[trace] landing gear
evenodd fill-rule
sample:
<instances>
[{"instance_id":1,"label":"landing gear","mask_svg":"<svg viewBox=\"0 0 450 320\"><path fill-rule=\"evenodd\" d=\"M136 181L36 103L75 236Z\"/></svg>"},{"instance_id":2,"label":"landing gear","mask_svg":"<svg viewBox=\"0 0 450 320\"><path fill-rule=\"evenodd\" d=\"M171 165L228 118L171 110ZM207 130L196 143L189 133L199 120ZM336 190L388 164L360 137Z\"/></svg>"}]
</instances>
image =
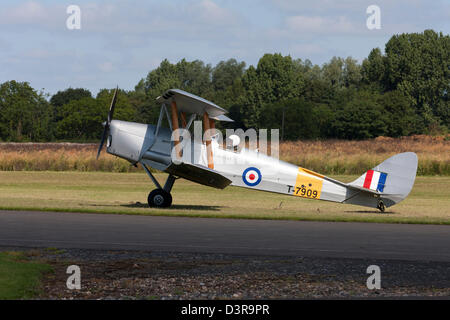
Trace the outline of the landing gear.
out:
<instances>
[{"instance_id":1,"label":"landing gear","mask_svg":"<svg viewBox=\"0 0 450 320\"><path fill-rule=\"evenodd\" d=\"M159 183L144 163L141 162L141 164L148 175L154 183L157 188L149 193L148 198L148 203L149 207L166 208L171 206L172 202L172 197L170 193L174 183L176 179L173 175L169 175L163 188Z\"/></svg>"},{"instance_id":2,"label":"landing gear","mask_svg":"<svg viewBox=\"0 0 450 320\"><path fill-rule=\"evenodd\" d=\"M156 189L152 191L151 191L148 196L148 203L150 207L154 207L165 208L169 207L172 203L172 197L170 193L165 191L164 189Z\"/></svg>"},{"instance_id":3,"label":"landing gear","mask_svg":"<svg viewBox=\"0 0 450 320\"><path fill-rule=\"evenodd\" d=\"M377 207L381 212L385 212L385 207L386 209L385 205L382 200L378 200L378 204Z\"/></svg>"}]
</instances>

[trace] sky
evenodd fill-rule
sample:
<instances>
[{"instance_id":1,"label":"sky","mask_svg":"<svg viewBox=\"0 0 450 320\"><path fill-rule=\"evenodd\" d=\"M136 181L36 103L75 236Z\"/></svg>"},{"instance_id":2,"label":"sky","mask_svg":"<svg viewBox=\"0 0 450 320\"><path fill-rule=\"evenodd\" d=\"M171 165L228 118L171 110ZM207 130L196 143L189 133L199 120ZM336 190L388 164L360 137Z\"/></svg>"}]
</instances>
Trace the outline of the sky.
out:
<instances>
[{"instance_id":1,"label":"sky","mask_svg":"<svg viewBox=\"0 0 450 320\"><path fill-rule=\"evenodd\" d=\"M0 83L11 80L28 82L36 89L51 94L67 88L87 88L95 95L100 89L118 86L123 89L130 90L165 58L174 63L184 58L190 61L198 59L214 65L223 60L234 58L249 65L256 65L263 53L279 53L322 65L334 56L345 57L351 56L361 62L373 48L379 47L383 52L385 44L392 35L407 32L421 32L427 28L446 34L450 34L450 0L307 0L186 0L144 1L128 0L106 1L58 0L24 1L2 0L0 4ZM371 13L365 12L370 5L377 5L380 9L380 29L368 29L366 22ZM80 29L69 29L66 23L72 14L66 12L69 5L77 5L80 9Z\"/></svg>"}]
</instances>

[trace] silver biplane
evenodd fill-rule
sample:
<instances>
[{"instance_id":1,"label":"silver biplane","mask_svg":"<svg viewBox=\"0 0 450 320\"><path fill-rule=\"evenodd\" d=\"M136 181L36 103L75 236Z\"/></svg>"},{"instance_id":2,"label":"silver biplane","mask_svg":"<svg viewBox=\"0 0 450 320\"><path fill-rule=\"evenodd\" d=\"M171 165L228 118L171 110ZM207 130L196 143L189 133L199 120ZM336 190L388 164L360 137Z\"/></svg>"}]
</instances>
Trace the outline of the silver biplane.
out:
<instances>
[{"instance_id":1,"label":"silver biplane","mask_svg":"<svg viewBox=\"0 0 450 320\"><path fill-rule=\"evenodd\" d=\"M115 90L97 154L98 158L105 142L107 152L127 160L134 165L140 163L157 188L149 193L148 200L149 207L169 207L172 202L171 190L176 179L183 178L204 185L221 189L230 185L306 198L358 205L378 209L382 211L406 198L412 189L416 174L418 161L415 153L409 152L394 155L350 183L345 183L301 167L280 160L258 151L245 148L237 148L240 139L232 139L231 147L223 146L214 134L216 121L233 121L225 115L227 111L213 103L202 98L178 89L170 89L156 100L162 105L157 125L113 120L113 115L117 97L117 89ZM189 130L197 116L202 119L204 134L201 139L189 141L189 148L182 148L179 129ZM161 185L150 171L149 167L168 173L168 179ZM165 116L170 128L162 126Z\"/></svg>"}]
</instances>

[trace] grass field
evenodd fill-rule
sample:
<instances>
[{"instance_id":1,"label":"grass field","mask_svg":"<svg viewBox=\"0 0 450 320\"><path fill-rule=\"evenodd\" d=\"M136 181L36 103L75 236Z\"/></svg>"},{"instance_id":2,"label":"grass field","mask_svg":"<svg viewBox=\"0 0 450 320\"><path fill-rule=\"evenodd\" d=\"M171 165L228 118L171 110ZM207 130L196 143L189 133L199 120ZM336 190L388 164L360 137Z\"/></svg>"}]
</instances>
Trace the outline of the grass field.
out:
<instances>
[{"instance_id":1,"label":"grass field","mask_svg":"<svg viewBox=\"0 0 450 320\"><path fill-rule=\"evenodd\" d=\"M48 265L24 260L23 254L19 252L0 252L0 300L9 299L28 299L33 297L39 292L37 292L39 280L43 273L51 271L51 267Z\"/></svg>"},{"instance_id":2,"label":"grass field","mask_svg":"<svg viewBox=\"0 0 450 320\"><path fill-rule=\"evenodd\" d=\"M70 172L58 172L0 171L0 209L27 210L45 210L96 213L106 213L203 217L281 219L331 221L350 221L373 222L450 224L450 177L417 177L413 190L407 199L383 213L363 207L306 199L234 187L218 190L192 183L183 179L177 180L173 189L173 206L168 209L150 209L147 205L147 194L155 187L144 173ZM347 182L353 180L356 176L332 176L336 179ZM166 174L157 174L157 178L161 181L165 178Z\"/></svg>"}]
</instances>

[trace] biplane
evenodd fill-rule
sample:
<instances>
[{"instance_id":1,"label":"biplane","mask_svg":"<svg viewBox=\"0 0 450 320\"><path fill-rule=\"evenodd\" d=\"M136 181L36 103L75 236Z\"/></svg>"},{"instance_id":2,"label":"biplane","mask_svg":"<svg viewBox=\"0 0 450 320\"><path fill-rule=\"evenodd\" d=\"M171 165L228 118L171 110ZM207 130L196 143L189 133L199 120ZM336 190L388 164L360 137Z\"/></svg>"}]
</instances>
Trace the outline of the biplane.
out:
<instances>
[{"instance_id":1,"label":"biplane","mask_svg":"<svg viewBox=\"0 0 450 320\"><path fill-rule=\"evenodd\" d=\"M231 148L218 142L214 133L216 121L234 121L226 116L226 110L207 100L179 89L170 89L156 99L161 106L157 125L116 120L112 120L117 98L117 88L113 96L97 155L98 159L106 139L106 152L127 160L134 165L140 164L157 188L148 194L148 203L150 207L169 207L172 203L171 191L176 179L183 178L207 186L222 189L230 185L311 199L323 200L375 208L383 212L386 207L392 206L406 198L412 189L416 175L418 160L415 153L407 152L394 155L350 183L345 183L301 167L277 159L259 151L237 146L243 142L235 136L231 138ZM200 139L189 140L189 148L181 148L179 129L192 130L192 124L197 118L201 119L204 132ZM160 184L152 173L150 167L169 174L164 184ZM168 124L168 128L163 125L164 118Z\"/></svg>"}]
</instances>

